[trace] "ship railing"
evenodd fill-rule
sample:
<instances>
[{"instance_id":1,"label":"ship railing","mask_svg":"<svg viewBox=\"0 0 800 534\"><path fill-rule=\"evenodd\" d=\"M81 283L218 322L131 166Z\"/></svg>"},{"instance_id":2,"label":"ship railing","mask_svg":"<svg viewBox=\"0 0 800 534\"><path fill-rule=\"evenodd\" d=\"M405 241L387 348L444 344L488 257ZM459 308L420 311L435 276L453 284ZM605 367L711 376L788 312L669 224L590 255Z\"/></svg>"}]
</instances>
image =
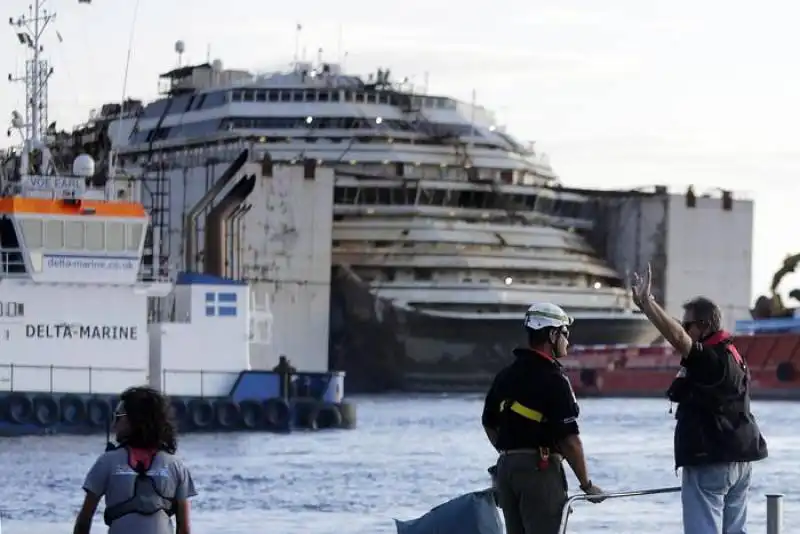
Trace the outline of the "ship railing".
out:
<instances>
[{"instance_id":1,"label":"ship railing","mask_svg":"<svg viewBox=\"0 0 800 534\"><path fill-rule=\"evenodd\" d=\"M44 365L10 363L0 365L0 391L52 394L107 394L120 392L133 384L151 383L148 368L127 368L107 366L90 366ZM234 371L162 369L160 379L159 389L166 394L196 397L214 397L227 395L242 371Z\"/></svg>"},{"instance_id":2,"label":"ship railing","mask_svg":"<svg viewBox=\"0 0 800 534\"><path fill-rule=\"evenodd\" d=\"M766 534L782 534L783 518L783 494L766 494ZM599 495L606 499L635 498L663 494L680 493L681 487L664 487L658 488L609 493ZM569 497L562 510L560 527L558 533L563 534L567 533L568 522L573 509L573 505L580 501L586 501L596 497L584 494L578 494Z\"/></svg>"},{"instance_id":3,"label":"ship railing","mask_svg":"<svg viewBox=\"0 0 800 534\"><path fill-rule=\"evenodd\" d=\"M222 371L190 370L164 369L161 373L160 390L166 394L173 395L205 397L216 397L229 394L242 371Z\"/></svg>"},{"instance_id":4,"label":"ship railing","mask_svg":"<svg viewBox=\"0 0 800 534\"><path fill-rule=\"evenodd\" d=\"M12 248L0 247L0 278L5 277L30 278L30 273L25 261L25 257L28 252L19 248ZM137 282L154 283L165 283L175 279L177 271L167 264L160 265L157 269L150 265L146 265L142 264L137 275Z\"/></svg>"},{"instance_id":5,"label":"ship railing","mask_svg":"<svg viewBox=\"0 0 800 534\"><path fill-rule=\"evenodd\" d=\"M162 283L175 280L178 270L165 263L157 266L152 264L146 264L142 261L138 274L137 279L139 282L152 283Z\"/></svg>"},{"instance_id":6,"label":"ship railing","mask_svg":"<svg viewBox=\"0 0 800 534\"><path fill-rule=\"evenodd\" d=\"M800 332L800 317L785 317L781 318L766 319L750 320L740 320L735 322L735 331L736 335L753 335L763 333L784 333L789 332L796 333Z\"/></svg>"}]
</instances>

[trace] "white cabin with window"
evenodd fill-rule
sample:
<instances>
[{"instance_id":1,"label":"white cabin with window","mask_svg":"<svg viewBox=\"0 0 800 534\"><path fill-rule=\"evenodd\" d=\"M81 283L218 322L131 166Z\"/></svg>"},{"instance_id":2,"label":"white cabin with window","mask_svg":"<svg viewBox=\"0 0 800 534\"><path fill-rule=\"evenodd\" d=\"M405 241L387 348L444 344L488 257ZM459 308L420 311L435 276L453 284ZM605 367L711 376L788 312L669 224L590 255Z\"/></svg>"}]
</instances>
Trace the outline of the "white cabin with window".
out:
<instances>
[{"instance_id":1,"label":"white cabin with window","mask_svg":"<svg viewBox=\"0 0 800 534\"><path fill-rule=\"evenodd\" d=\"M133 285L137 283L148 216L140 203L107 200L106 188L87 189L85 176L23 176L16 186L20 194L0 198L0 264L3 277L26 277L35 282L85 282ZM80 172L80 162L76 162L74 172ZM92 170L93 162L84 162Z\"/></svg>"},{"instance_id":2,"label":"white cabin with window","mask_svg":"<svg viewBox=\"0 0 800 534\"><path fill-rule=\"evenodd\" d=\"M36 282L82 282L128 284L136 284L147 220L147 216L141 205L83 200L57 199L52 200L16 197L0 199L0 240L3 256L2 261L3 275L25 275Z\"/></svg>"}]
</instances>

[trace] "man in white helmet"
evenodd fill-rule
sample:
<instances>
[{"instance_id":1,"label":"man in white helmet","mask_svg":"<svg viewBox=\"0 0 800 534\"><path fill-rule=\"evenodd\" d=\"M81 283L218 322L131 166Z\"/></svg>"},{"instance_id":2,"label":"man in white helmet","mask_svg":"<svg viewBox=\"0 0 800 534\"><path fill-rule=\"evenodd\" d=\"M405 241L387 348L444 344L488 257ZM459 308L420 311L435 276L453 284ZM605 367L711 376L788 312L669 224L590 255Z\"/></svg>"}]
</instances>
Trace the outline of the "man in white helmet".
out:
<instances>
[{"instance_id":1,"label":"man in white helmet","mask_svg":"<svg viewBox=\"0 0 800 534\"><path fill-rule=\"evenodd\" d=\"M503 512L508 534L556 534L559 529L562 509L567 499L567 485L561 459L566 459L579 481L581 490L590 495L602 495L602 490L593 484L588 474L577 422L579 409L572 387L558 360L567 355L569 330L573 320L559 307L550 303L532 304L525 315L524 325L528 335L528 347L514 349L515 361L497 374L487 395L482 418L483 426L490 441L500 454L496 471L497 501ZM592 498L591 502L600 502L603 498Z\"/></svg>"}]
</instances>

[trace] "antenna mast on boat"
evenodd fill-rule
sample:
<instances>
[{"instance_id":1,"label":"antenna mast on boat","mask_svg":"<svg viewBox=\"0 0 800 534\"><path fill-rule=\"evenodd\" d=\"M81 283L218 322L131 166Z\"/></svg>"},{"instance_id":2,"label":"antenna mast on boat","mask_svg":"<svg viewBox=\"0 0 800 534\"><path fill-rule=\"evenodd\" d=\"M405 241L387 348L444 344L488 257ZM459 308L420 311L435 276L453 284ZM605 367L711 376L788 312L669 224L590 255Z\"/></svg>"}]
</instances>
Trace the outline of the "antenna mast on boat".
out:
<instances>
[{"instance_id":1,"label":"antenna mast on boat","mask_svg":"<svg viewBox=\"0 0 800 534\"><path fill-rule=\"evenodd\" d=\"M19 127L24 133L26 144L24 151L28 152L42 141L41 137L48 127L48 93L47 89L48 81L53 72L47 60L42 58L43 47L41 43L41 39L49 23L56 18L56 13L51 13L44 9L45 0L34 0L27 15L23 14L16 19L9 19L9 23L14 29L20 44L29 50L30 57L25 64L25 75L18 77L9 76L9 82L23 82L25 86L26 109L25 114L25 123Z\"/></svg>"},{"instance_id":2,"label":"antenna mast on boat","mask_svg":"<svg viewBox=\"0 0 800 534\"><path fill-rule=\"evenodd\" d=\"M137 19L140 4L140 0L136 0L134 8L126 57L125 67L123 80L122 95L120 102L120 114L125 108L125 103L127 96L127 86L129 73ZM108 175L110 179L114 179L116 172L117 160L117 154L114 146L116 141L112 136L108 160ZM118 143L121 138L123 122L121 116L119 117L116 140ZM175 43L177 53L182 54L185 48L183 41L179 41ZM91 0L79 0L79 2L87 2ZM179 54L179 63L181 56Z\"/></svg>"}]
</instances>

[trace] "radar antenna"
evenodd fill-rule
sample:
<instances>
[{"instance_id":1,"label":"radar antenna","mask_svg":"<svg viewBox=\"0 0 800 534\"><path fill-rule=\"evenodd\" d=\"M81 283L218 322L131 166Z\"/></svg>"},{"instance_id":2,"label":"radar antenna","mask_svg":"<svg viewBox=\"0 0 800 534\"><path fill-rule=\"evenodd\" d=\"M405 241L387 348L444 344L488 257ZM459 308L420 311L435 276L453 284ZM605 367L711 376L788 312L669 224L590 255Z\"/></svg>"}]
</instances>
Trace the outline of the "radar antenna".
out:
<instances>
[{"instance_id":1,"label":"radar antenna","mask_svg":"<svg viewBox=\"0 0 800 534\"><path fill-rule=\"evenodd\" d=\"M177 40L174 45L174 51L177 56L177 67L183 67L183 57L186 48L184 40Z\"/></svg>"}]
</instances>

